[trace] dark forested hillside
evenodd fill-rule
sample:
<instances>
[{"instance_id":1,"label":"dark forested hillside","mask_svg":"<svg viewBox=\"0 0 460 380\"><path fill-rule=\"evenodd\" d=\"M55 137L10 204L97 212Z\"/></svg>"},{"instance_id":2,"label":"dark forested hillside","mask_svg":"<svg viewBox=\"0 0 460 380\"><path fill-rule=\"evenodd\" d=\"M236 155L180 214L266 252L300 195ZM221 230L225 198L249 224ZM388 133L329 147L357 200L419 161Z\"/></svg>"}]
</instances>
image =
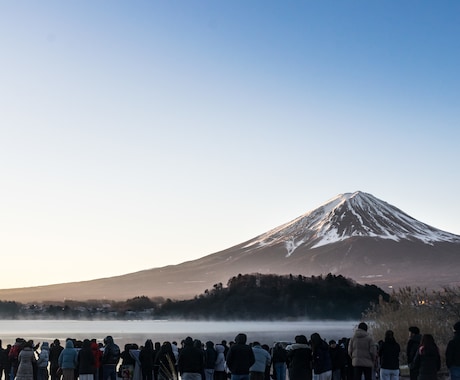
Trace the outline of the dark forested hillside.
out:
<instances>
[{"instance_id":1,"label":"dark forested hillside","mask_svg":"<svg viewBox=\"0 0 460 380\"><path fill-rule=\"evenodd\" d=\"M160 298L151 299L145 296L139 296L123 301L98 300L53 302L24 304L10 301L0 301L0 318L22 318L69 319L137 319L179 318L194 319L262 319L269 320L292 319L357 319L373 304L378 303L380 297L388 301L389 295L375 285L361 285L342 276L327 275L310 277L287 275L241 274L230 279L226 287L219 283L193 299L182 301Z\"/></svg>"},{"instance_id":2,"label":"dark forested hillside","mask_svg":"<svg viewBox=\"0 0 460 380\"><path fill-rule=\"evenodd\" d=\"M230 279L226 288L220 283L214 285L213 289L207 290L201 295L191 300L181 301L167 301L156 312L166 317L230 319L275 319L298 318L327 319L340 319L359 318L363 312L370 307L371 303L378 303L380 297L388 299L389 295L374 285L361 285L342 276L331 275L306 277L289 275L285 276L255 274L245 275L241 274Z\"/></svg>"}]
</instances>

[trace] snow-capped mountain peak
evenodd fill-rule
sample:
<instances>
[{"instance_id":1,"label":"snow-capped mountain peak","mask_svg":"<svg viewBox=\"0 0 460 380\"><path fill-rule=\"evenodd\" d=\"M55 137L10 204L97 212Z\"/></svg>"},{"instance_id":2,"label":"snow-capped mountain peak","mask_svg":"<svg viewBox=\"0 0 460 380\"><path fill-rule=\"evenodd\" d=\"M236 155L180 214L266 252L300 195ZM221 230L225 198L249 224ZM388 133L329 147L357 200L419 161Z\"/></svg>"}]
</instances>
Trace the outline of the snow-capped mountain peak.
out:
<instances>
[{"instance_id":1,"label":"snow-capped mountain peak","mask_svg":"<svg viewBox=\"0 0 460 380\"><path fill-rule=\"evenodd\" d=\"M436 229L409 216L399 209L367 193L356 191L358 192L341 194L330 200L321 206L252 240L246 247L267 246L284 243L289 257L300 245L306 245L311 249L355 237L371 237L398 241L405 240L418 240L428 244L433 244L437 242L460 242L460 236Z\"/></svg>"}]
</instances>

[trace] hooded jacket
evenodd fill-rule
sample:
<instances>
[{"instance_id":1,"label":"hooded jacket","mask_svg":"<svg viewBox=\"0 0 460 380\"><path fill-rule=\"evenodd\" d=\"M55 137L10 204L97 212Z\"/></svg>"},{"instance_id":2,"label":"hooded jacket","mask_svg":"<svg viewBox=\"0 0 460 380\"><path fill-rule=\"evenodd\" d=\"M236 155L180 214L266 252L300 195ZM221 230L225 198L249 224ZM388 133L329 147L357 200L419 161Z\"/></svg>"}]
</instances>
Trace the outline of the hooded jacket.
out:
<instances>
[{"instance_id":1,"label":"hooded jacket","mask_svg":"<svg viewBox=\"0 0 460 380\"><path fill-rule=\"evenodd\" d=\"M255 363L255 359L254 354L250 346L246 344L247 338L245 334L238 334L235 339L235 343L230 348L227 355L226 362L227 360L227 365L232 374L239 375L245 375L249 374L249 368Z\"/></svg>"},{"instance_id":2,"label":"hooded jacket","mask_svg":"<svg viewBox=\"0 0 460 380\"><path fill-rule=\"evenodd\" d=\"M186 373L202 373L204 369L204 355L201 349L194 346L193 341L191 337L187 337L184 341L184 347L179 355L178 362L178 369L181 374Z\"/></svg>"},{"instance_id":3,"label":"hooded jacket","mask_svg":"<svg viewBox=\"0 0 460 380\"><path fill-rule=\"evenodd\" d=\"M46 368L48 367L49 357L49 346L48 342L43 342L41 347L41 351L38 357L37 362L37 367L40 368Z\"/></svg>"},{"instance_id":4,"label":"hooded jacket","mask_svg":"<svg viewBox=\"0 0 460 380\"><path fill-rule=\"evenodd\" d=\"M217 344L215 347L217 354L217 356L215 364L215 371L222 372L224 372L226 367L225 356L224 351L225 353L225 348L223 345Z\"/></svg>"},{"instance_id":5,"label":"hooded jacket","mask_svg":"<svg viewBox=\"0 0 460 380\"><path fill-rule=\"evenodd\" d=\"M65 346L60 355L58 361L59 367L63 368L64 369L75 369L77 366L77 351L74 347L74 344L72 340L67 340Z\"/></svg>"},{"instance_id":6,"label":"hooded jacket","mask_svg":"<svg viewBox=\"0 0 460 380\"><path fill-rule=\"evenodd\" d=\"M265 372L266 368L270 366L271 362L271 357L269 353L259 345L255 345L251 348L254 354L255 359L255 363L250 367L250 372Z\"/></svg>"},{"instance_id":7,"label":"hooded jacket","mask_svg":"<svg viewBox=\"0 0 460 380\"><path fill-rule=\"evenodd\" d=\"M107 336L105 339L105 346L102 357L102 364L105 365L117 365L120 359L120 350L119 346L114 343L112 336Z\"/></svg>"},{"instance_id":8,"label":"hooded jacket","mask_svg":"<svg viewBox=\"0 0 460 380\"><path fill-rule=\"evenodd\" d=\"M377 349L375 344L371 336L365 330L358 328L355 332L349 343L348 352L352 360L352 365L355 367L373 367L376 356Z\"/></svg>"}]
</instances>

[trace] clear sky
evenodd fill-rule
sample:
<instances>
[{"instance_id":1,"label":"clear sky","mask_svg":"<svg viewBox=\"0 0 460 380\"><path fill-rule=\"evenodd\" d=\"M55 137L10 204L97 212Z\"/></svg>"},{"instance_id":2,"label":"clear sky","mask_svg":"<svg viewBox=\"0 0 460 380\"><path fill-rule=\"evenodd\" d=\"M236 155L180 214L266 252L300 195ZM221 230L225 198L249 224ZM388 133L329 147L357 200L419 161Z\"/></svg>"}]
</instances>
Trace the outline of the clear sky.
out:
<instances>
[{"instance_id":1,"label":"clear sky","mask_svg":"<svg viewBox=\"0 0 460 380\"><path fill-rule=\"evenodd\" d=\"M0 288L31 286L108 277L195 259L239 244L314 209L340 193L366 191L434 227L460 235L460 1L400 1L396 0L313 1L246 0L50 1L0 1L0 250L2 257Z\"/></svg>"}]
</instances>

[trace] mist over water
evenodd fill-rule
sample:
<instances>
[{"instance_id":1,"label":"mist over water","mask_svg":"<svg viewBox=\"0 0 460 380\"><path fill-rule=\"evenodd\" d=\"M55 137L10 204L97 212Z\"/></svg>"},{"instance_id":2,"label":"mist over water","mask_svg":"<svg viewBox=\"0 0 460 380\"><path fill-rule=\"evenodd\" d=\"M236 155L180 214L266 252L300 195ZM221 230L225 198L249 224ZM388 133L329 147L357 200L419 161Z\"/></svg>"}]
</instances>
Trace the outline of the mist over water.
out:
<instances>
[{"instance_id":1,"label":"mist over water","mask_svg":"<svg viewBox=\"0 0 460 380\"><path fill-rule=\"evenodd\" d=\"M13 343L16 338L33 339L35 343L46 341L51 342L56 338L61 340L61 345L67 337L79 339L94 338L101 342L105 336L112 335L116 343L122 347L128 343L136 343L142 346L147 338L161 342L174 340L179 342L187 336L204 341L208 340L219 342L223 339L229 341L233 340L238 333L247 333L249 342L256 341L270 345L276 341L293 341L295 336L301 334L305 335L309 338L312 333L317 332L324 338L328 340L352 336L354 329L359 321L282 321L278 322L256 321L168 321L164 320L134 321L87 321L65 320L1 320L0 325L0 338L5 346L9 343Z\"/></svg>"}]
</instances>

